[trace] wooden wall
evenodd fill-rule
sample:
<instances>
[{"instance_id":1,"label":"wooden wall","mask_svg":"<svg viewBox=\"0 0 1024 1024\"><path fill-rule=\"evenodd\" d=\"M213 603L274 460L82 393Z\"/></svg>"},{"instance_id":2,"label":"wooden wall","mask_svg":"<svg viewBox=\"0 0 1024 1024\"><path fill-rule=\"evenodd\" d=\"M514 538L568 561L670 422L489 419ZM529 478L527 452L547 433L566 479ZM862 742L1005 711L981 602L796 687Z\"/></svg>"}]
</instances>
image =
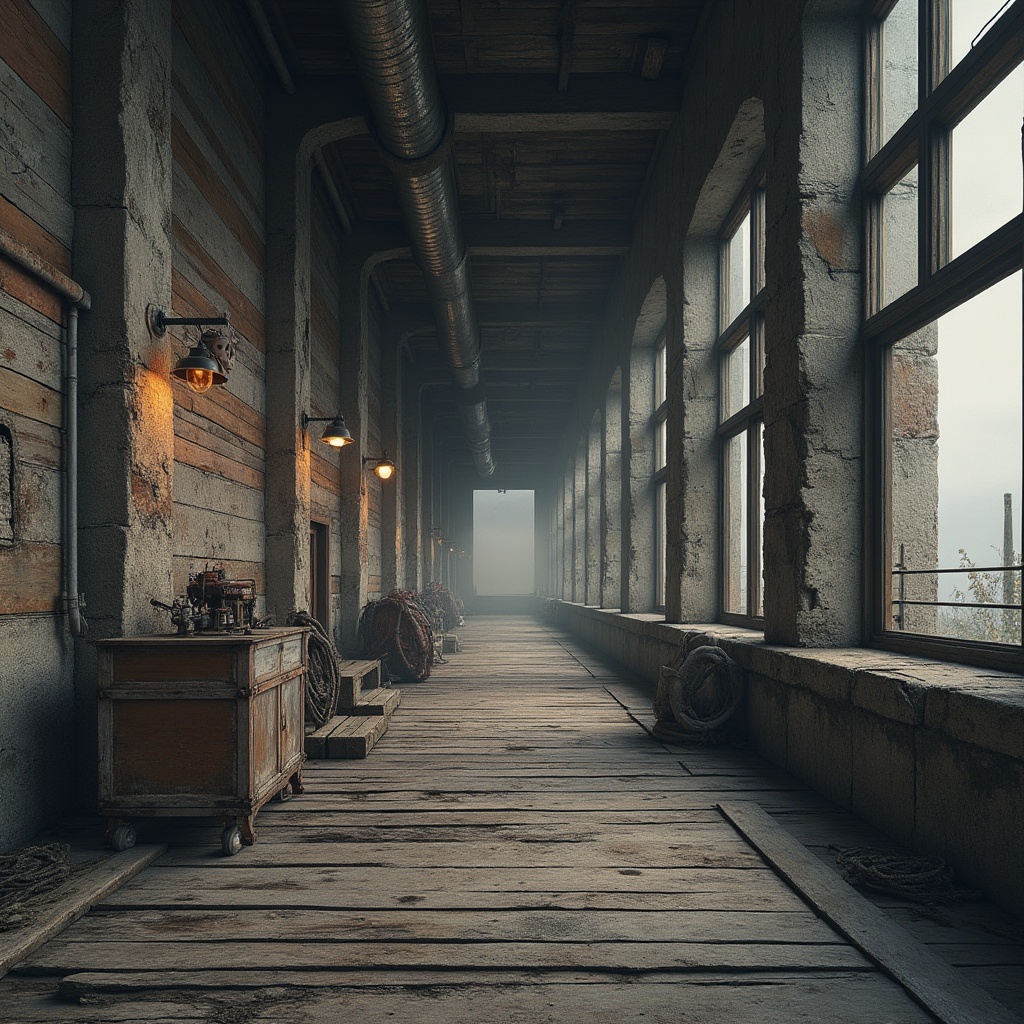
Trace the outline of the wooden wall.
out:
<instances>
[{"instance_id":1,"label":"wooden wall","mask_svg":"<svg viewBox=\"0 0 1024 1024\"><path fill-rule=\"evenodd\" d=\"M261 602L266 591L264 567L265 398L264 275L264 60L256 48L242 5L225 1L173 0L174 34L172 95L173 207L173 309L180 315L210 316L228 309L238 342L238 355L227 385L197 396L183 385L175 385L174 592L183 593L189 573L220 563L232 578L255 578ZM196 339L195 329L177 330L178 337Z\"/></svg>"},{"instance_id":2,"label":"wooden wall","mask_svg":"<svg viewBox=\"0 0 1024 1024\"><path fill-rule=\"evenodd\" d=\"M62 587L62 453L63 397L62 304L57 297L0 256L0 488L0 718L0 792L4 793L0 818L0 850L23 842L64 807L70 788L70 766L47 752L57 746L71 747L72 651L60 607ZM0 0L0 228L65 274L72 275L71 244L74 219L71 201L70 3L59 0Z\"/></svg>"},{"instance_id":3,"label":"wooden wall","mask_svg":"<svg viewBox=\"0 0 1024 1024\"><path fill-rule=\"evenodd\" d=\"M369 294L368 320L369 328L368 348L367 443L367 455L375 457L382 455L382 354L387 348L383 338L383 327L386 310L376 290L371 288ZM367 538L368 558L367 601L378 600L382 595L382 507L384 486L395 487L395 480L389 481L386 486L372 471L363 473L364 484L367 488L368 510L368 534Z\"/></svg>"}]
</instances>

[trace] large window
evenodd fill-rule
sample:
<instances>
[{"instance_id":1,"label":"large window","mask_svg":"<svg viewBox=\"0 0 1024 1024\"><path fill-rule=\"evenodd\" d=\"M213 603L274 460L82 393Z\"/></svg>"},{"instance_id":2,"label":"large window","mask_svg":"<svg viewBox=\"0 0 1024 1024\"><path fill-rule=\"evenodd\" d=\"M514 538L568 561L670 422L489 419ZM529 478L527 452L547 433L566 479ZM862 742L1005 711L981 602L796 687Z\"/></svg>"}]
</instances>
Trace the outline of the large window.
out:
<instances>
[{"instance_id":1,"label":"large window","mask_svg":"<svg viewBox=\"0 0 1024 1024\"><path fill-rule=\"evenodd\" d=\"M667 339L664 330L656 346L654 370L654 383L652 428L654 436L654 474L653 478L655 549L655 604L658 609L664 609L666 592L667 494Z\"/></svg>"},{"instance_id":2,"label":"large window","mask_svg":"<svg viewBox=\"0 0 1024 1024\"><path fill-rule=\"evenodd\" d=\"M719 285L719 317L720 407L718 436L720 444L722 528L722 619L748 625L759 625L762 618L763 454L764 284L764 192L756 175L724 225L721 246Z\"/></svg>"},{"instance_id":3,"label":"large window","mask_svg":"<svg viewBox=\"0 0 1024 1024\"><path fill-rule=\"evenodd\" d=\"M1021 117L1024 112L1024 0L890 0L876 5L868 39L871 78L867 139L869 159L864 172L870 260L865 336L871 361L869 425L873 431L872 505L875 511L868 540L877 572L872 578L869 627L880 644L980 662L1021 667L1022 357L1021 283L1022 209Z\"/></svg>"}]
</instances>

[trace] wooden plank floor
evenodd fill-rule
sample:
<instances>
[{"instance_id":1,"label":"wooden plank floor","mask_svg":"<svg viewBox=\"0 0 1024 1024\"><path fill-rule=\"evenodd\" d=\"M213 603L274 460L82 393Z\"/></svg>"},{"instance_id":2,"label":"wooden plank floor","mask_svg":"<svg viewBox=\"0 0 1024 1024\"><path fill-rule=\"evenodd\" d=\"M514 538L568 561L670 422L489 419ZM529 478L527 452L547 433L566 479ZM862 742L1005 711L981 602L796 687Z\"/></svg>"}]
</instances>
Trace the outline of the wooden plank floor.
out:
<instances>
[{"instance_id":1,"label":"wooden plank floor","mask_svg":"<svg viewBox=\"0 0 1024 1024\"><path fill-rule=\"evenodd\" d=\"M366 761L309 763L304 796L260 812L257 845L230 859L219 855L216 826L180 832L192 845L179 845L0 981L0 1021L163 1022L438 1021L447 1024L506 1022L797 1022L916 1024L934 1019L805 906L714 807L718 799L755 799L817 852L830 842L863 843L871 832L759 759L736 749L684 751L655 742L641 726L650 699L624 676L555 631L526 618L480 618L459 631L464 646L425 683L405 685L391 728ZM890 901L891 910L990 987L994 995L1019 1008L1021 945L981 929L945 927Z\"/></svg>"}]
</instances>

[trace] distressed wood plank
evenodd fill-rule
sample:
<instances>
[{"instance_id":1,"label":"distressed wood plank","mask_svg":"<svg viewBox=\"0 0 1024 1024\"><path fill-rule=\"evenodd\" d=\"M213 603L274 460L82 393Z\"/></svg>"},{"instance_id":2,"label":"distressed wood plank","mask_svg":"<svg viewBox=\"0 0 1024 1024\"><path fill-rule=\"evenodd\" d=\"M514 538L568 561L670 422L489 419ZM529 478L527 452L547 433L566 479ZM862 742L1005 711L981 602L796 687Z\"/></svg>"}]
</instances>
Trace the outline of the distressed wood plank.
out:
<instances>
[{"instance_id":1,"label":"distressed wood plank","mask_svg":"<svg viewBox=\"0 0 1024 1024\"><path fill-rule=\"evenodd\" d=\"M1021 1019L962 975L950 971L949 965L921 944L824 865L755 803L734 801L719 804L723 813L762 854L827 920L877 964L910 992L913 997L945 1024L1021 1024Z\"/></svg>"}]
</instances>

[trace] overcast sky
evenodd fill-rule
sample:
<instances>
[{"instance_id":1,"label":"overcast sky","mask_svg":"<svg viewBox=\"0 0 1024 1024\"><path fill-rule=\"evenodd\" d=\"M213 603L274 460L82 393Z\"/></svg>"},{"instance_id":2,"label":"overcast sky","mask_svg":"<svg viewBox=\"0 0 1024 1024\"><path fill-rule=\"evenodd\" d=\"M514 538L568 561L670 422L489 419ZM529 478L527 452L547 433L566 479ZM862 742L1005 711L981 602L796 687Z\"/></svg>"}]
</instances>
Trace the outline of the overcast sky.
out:
<instances>
[{"instance_id":1,"label":"overcast sky","mask_svg":"<svg viewBox=\"0 0 1024 1024\"><path fill-rule=\"evenodd\" d=\"M1022 466L1022 280L1019 272L939 320L939 565L952 567L959 564L959 548L965 549L976 565L1001 563L1004 492L1013 495L1015 549L1021 551ZM954 129L952 144L952 241L954 257L1021 212L1024 189L1021 154L1021 124L1024 117L1024 68L1020 67ZM954 0L953 45L954 60L966 53L975 34L1002 4L1002 0ZM964 588L965 577L953 576L943 581Z\"/></svg>"},{"instance_id":2,"label":"overcast sky","mask_svg":"<svg viewBox=\"0 0 1024 1024\"><path fill-rule=\"evenodd\" d=\"M474 494L474 582L477 594L502 596L533 594L535 590L534 571L535 534L534 529L534 492L530 490L509 490L504 492L476 490Z\"/></svg>"}]
</instances>

